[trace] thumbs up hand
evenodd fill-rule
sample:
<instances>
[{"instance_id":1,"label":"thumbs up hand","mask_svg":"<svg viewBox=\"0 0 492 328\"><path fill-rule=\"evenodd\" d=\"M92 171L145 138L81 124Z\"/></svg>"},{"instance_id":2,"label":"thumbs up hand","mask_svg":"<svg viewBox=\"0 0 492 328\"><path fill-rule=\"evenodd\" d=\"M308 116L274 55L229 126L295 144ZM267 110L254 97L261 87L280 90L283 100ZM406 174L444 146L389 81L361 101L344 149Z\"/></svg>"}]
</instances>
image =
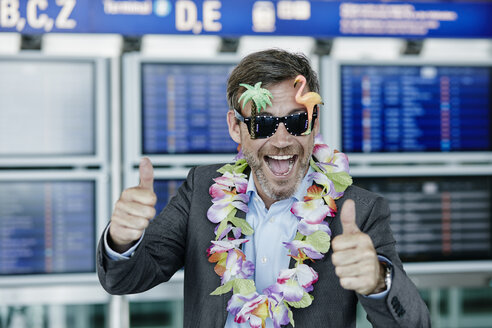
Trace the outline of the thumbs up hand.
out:
<instances>
[{"instance_id":1,"label":"thumbs up hand","mask_svg":"<svg viewBox=\"0 0 492 328\"><path fill-rule=\"evenodd\" d=\"M355 205L353 200L347 198L342 207L340 217L343 229L343 233L335 237L332 242L332 247L333 251L332 258L332 262L335 267L335 272L340 279L340 283L342 287L349 290L353 290L359 294L366 295L377 293L386 289L384 278L384 271L379 261L371 238L366 234L360 231L356 223L356 218Z\"/></svg>"},{"instance_id":2,"label":"thumbs up hand","mask_svg":"<svg viewBox=\"0 0 492 328\"><path fill-rule=\"evenodd\" d=\"M139 240L150 221L156 214L155 206L157 199L156 195L153 190L153 184L154 176L152 164L148 158L143 158L140 163L139 169L140 175L140 182L138 186L124 190L116 204L112 215L108 241L111 248L117 252L122 253L129 249L135 241Z\"/></svg>"}]
</instances>

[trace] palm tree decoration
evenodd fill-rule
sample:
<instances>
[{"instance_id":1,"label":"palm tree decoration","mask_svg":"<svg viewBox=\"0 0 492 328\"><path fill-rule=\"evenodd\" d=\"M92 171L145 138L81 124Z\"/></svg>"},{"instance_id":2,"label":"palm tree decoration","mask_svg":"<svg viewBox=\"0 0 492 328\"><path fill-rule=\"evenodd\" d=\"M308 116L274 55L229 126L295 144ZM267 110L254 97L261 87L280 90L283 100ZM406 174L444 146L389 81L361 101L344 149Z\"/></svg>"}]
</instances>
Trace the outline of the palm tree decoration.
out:
<instances>
[{"instance_id":1,"label":"palm tree decoration","mask_svg":"<svg viewBox=\"0 0 492 328\"><path fill-rule=\"evenodd\" d=\"M239 84L247 89L241 96L238 101L240 104L243 99L242 107L243 109L248 102L252 100L251 107L251 128L250 135L252 139L255 139L255 133L254 129L256 113L266 109L267 105L272 106L271 98L274 98L270 91L261 87L262 82L257 82L254 87L248 84Z\"/></svg>"}]
</instances>

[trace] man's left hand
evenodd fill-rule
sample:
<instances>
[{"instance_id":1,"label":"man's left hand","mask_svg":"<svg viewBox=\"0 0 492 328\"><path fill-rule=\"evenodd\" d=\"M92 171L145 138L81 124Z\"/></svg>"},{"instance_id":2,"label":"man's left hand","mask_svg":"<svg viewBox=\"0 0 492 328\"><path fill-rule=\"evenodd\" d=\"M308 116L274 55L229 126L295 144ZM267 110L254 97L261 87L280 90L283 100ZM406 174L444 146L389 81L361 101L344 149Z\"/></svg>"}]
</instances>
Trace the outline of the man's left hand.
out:
<instances>
[{"instance_id":1,"label":"man's left hand","mask_svg":"<svg viewBox=\"0 0 492 328\"><path fill-rule=\"evenodd\" d=\"M384 270L378 259L372 240L368 235L360 231L356 223L355 205L353 200L349 199L344 202L340 216L343 230L342 234L335 237L332 242L332 247L333 251L332 258L332 262L335 267L335 272L340 279L340 283L343 288L354 291L363 295L375 294L385 290L386 286L384 280Z\"/></svg>"}]
</instances>

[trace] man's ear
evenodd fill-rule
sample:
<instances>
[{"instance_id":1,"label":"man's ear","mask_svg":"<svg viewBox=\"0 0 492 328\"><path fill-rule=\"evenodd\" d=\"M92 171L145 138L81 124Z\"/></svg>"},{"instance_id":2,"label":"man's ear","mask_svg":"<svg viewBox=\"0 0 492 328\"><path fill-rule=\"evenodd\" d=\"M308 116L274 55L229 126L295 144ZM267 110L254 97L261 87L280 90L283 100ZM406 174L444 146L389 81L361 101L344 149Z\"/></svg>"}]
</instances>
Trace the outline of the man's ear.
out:
<instances>
[{"instance_id":1,"label":"man's ear","mask_svg":"<svg viewBox=\"0 0 492 328\"><path fill-rule=\"evenodd\" d=\"M230 136L236 143L241 144L240 129L239 123L240 124L236 118L234 113L232 109L227 112L227 122Z\"/></svg>"}]
</instances>

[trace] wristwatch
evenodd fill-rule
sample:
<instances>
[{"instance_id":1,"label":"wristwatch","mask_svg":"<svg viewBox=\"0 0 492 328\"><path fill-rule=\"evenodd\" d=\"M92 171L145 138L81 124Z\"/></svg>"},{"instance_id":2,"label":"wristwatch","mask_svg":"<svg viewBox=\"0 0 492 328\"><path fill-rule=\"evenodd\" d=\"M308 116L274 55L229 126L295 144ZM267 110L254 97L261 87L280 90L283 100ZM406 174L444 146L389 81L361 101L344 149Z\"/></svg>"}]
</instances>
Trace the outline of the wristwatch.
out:
<instances>
[{"instance_id":1,"label":"wristwatch","mask_svg":"<svg viewBox=\"0 0 492 328\"><path fill-rule=\"evenodd\" d=\"M392 265L386 262L382 261L380 263L382 264L385 269L385 274L384 279L386 287L386 290L390 290L392 281Z\"/></svg>"}]
</instances>

